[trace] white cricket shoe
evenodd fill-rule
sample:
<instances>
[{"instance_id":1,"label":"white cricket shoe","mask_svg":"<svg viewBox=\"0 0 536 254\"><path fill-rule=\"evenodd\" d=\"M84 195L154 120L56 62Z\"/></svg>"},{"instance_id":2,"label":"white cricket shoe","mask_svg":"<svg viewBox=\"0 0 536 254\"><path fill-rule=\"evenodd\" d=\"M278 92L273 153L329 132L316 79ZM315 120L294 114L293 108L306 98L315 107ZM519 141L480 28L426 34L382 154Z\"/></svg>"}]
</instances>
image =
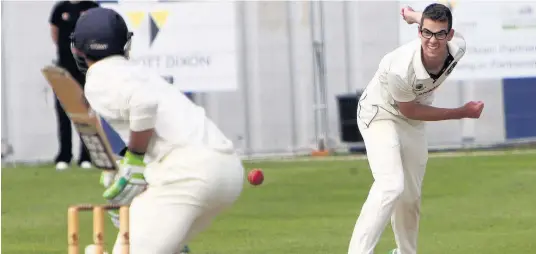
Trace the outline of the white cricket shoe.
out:
<instances>
[{"instance_id":1,"label":"white cricket shoe","mask_svg":"<svg viewBox=\"0 0 536 254\"><path fill-rule=\"evenodd\" d=\"M95 249L96 251L96 246L97 245L91 244L87 246L86 245L84 252L84 254L94 254L96 253ZM104 251L103 254L108 254L108 252Z\"/></svg>"},{"instance_id":2,"label":"white cricket shoe","mask_svg":"<svg viewBox=\"0 0 536 254\"><path fill-rule=\"evenodd\" d=\"M67 162L63 162L61 161L57 163L56 166L56 170L59 171L63 171L69 168L69 164Z\"/></svg>"},{"instance_id":3,"label":"white cricket shoe","mask_svg":"<svg viewBox=\"0 0 536 254\"><path fill-rule=\"evenodd\" d=\"M90 169L94 166L91 164L92 163L88 161L84 161L80 163L80 167L84 169Z\"/></svg>"}]
</instances>

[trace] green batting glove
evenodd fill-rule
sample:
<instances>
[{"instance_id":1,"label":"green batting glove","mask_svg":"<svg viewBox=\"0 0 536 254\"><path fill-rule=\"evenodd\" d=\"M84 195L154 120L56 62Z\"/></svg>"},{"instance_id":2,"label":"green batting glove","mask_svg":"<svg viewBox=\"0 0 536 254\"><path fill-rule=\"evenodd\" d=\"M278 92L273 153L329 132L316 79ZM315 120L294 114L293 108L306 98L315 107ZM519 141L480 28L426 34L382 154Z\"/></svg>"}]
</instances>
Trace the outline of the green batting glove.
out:
<instances>
[{"instance_id":1,"label":"green batting glove","mask_svg":"<svg viewBox=\"0 0 536 254\"><path fill-rule=\"evenodd\" d=\"M114 182L104 191L103 196L105 198L114 204L129 205L133 198L145 190L147 184L144 178L143 173L146 164L143 161L143 156L137 155L127 151L124 157L119 162L119 171Z\"/></svg>"}]
</instances>

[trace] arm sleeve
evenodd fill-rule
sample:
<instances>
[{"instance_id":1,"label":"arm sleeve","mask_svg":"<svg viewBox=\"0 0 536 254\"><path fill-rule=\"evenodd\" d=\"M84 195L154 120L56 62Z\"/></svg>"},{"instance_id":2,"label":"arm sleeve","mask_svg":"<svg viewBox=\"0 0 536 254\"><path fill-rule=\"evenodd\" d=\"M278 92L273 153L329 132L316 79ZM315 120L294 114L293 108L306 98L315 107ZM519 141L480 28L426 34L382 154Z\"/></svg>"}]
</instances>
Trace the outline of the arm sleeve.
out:
<instances>
[{"instance_id":1,"label":"arm sleeve","mask_svg":"<svg viewBox=\"0 0 536 254\"><path fill-rule=\"evenodd\" d=\"M387 85L388 91L396 102L409 102L415 100L416 96L409 85L408 83L403 80L402 80L400 76L392 73L388 73L387 76Z\"/></svg>"},{"instance_id":2,"label":"arm sleeve","mask_svg":"<svg viewBox=\"0 0 536 254\"><path fill-rule=\"evenodd\" d=\"M129 123L131 131L142 131L150 129L154 127L156 123L156 119L158 107L158 95L148 89L143 89L139 85L137 89L132 89L127 99L127 104L129 115Z\"/></svg>"},{"instance_id":3,"label":"arm sleeve","mask_svg":"<svg viewBox=\"0 0 536 254\"><path fill-rule=\"evenodd\" d=\"M160 94L149 86L144 85L144 81L140 81L135 78L124 79L120 77L118 78L105 75L98 77L93 76L86 80L84 91L89 102L96 112L99 112L103 117L128 123L130 131L138 132L154 128L156 122L159 103ZM115 68L109 67L109 71L113 75Z\"/></svg>"},{"instance_id":4,"label":"arm sleeve","mask_svg":"<svg viewBox=\"0 0 536 254\"><path fill-rule=\"evenodd\" d=\"M49 18L49 23L56 26L60 26L59 25L61 21L61 12L60 3L56 3L58 4L55 4L52 10L51 14Z\"/></svg>"}]
</instances>

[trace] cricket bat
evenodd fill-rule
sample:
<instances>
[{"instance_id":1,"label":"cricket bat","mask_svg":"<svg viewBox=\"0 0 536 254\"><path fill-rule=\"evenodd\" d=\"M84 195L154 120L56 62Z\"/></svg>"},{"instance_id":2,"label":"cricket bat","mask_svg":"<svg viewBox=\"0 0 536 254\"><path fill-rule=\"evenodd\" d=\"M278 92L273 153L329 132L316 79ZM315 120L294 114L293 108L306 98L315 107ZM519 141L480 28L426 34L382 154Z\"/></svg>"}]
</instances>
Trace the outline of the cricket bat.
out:
<instances>
[{"instance_id":1,"label":"cricket bat","mask_svg":"<svg viewBox=\"0 0 536 254\"><path fill-rule=\"evenodd\" d=\"M91 160L94 166L103 170L118 170L118 166L112 148L105 132L104 132L100 118L90 107L84 95L83 89L67 70L57 66L50 65L44 67L41 71L49 83L68 116L74 125L90 154Z\"/></svg>"}]
</instances>

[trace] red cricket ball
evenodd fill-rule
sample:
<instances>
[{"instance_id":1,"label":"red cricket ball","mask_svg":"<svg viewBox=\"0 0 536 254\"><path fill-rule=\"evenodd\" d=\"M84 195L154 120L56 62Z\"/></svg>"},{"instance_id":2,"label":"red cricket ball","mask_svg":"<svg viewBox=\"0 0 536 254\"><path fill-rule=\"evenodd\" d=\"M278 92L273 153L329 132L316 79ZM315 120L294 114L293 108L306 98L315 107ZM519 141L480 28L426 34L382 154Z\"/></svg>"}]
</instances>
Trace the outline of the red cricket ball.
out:
<instances>
[{"instance_id":1,"label":"red cricket ball","mask_svg":"<svg viewBox=\"0 0 536 254\"><path fill-rule=\"evenodd\" d=\"M263 183L264 177L263 173L261 169L252 169L248 174L248 180L250 184L255 185L259 185Z\"/></svg>"}]
</instances>

